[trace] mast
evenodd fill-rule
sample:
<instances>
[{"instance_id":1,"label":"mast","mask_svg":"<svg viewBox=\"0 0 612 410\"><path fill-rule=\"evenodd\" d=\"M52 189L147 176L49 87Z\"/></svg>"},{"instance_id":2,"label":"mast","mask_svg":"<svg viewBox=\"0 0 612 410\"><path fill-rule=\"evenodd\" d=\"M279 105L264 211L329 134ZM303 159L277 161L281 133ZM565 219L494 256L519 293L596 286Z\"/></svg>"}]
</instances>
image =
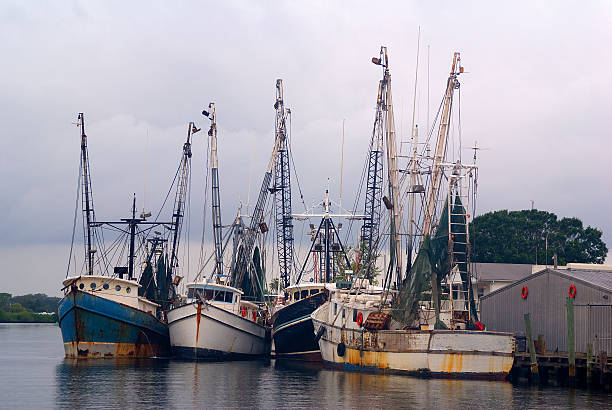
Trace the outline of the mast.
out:
<instances>
[{"instance_id":1,"label":"mast","mask_svg":"<svg viewBox=\"0 0 612 410\"><path fill-rule=\"evenodd\" d=\"M307 219L315 217L322 217L321 221L316 231L314 229L314 225L311 225L312 230L312 242L309 251L298 276L296 283L299 283L308 263L311 253L317 267L317 254L319 254L320 271L324 282L331 282L334 278L335 266L334 261L336 258L335 254L340 253L340 257L343 257L347 267L351 266L346 252L339 235L338 230L342 225L339 224L337 229L331 217L338 217L358 219L364 219L366 215L342 214L331 214L330 207L329 190L325 191L325 212L322 214L294 214L293 217L300 219Z\"/></svg>"},{"instance_id":2,"label":"mast","mask_svg":"<svg viewBox=\"0 0 612 410\"><path fill-rule=\"evenodd\" d=\"M210 148L211 166L212 207L213 239L214 237L216 275L223 276L223 257L222 234L222 228L220 206L220 196L218 170L217 145L217 136L216 119L215 104L211 102L208 107L211 112L203 111L202 114L211 119L211 125L208 133L211 138Z\"/></svg>"},{"instance_id":3,"label":"mast","mask_svg":"<svg viewBox=\"0 0 612 410\"><path fill-rule=\"evenodd\" d=\"M376 112L368 156L368 170L366 182L364 221L361 230L361 243L359 251L363 262L364 276L369 279L372 278L372 259L375 252L375 242L378 238L379 230L383 177L383 148L384 126L384 87L382 79L379 83L377 98L377 107Z\"/></svg>"},{"instance_id":4,"label":"mast","mask_svg":"<svg viewBox=\"0 0 612 410\"><path fill-rule=\"evenodd\" d=\"M273 166L282 141L280 135L277 135L273 149L266 169L258 197L250 223L247 231L243 240L243 246L238 251L237 268L233 276L233 286L237 288L241 286L248 269L258 231L267 231L268 228L263 223L263 215L266 202L268 197L269 189Z\"/></svg>"},{"instance_id":5,"label":"mast","mask_svg":"<svg viewBox=\"0 0 612 410\"><path fill-rule=\"evenodd\" d=\"M144 219L136 219L136 208L135 204L136 202L136 198L134 194L133 201L132 214L132 218L128 219L121 219L129 224L129 229L130 240L129 244L128 267L128 279L133 281L134 277L134 266L135 250L135 246L136 226Z\"/></svg>"},{"instance_id":6,"label":"mast","mask_svg":"<svg viewBox=\"0 0 612 410\"><path fill-rule=\"evenodd\" d=\"M189 176L190 178L190 160L192 156L191 145L191 135L199 131L193 122L189 122L188 126L187 139L183 146L183 156L181 162L181 166L178 186L175 198L172 227L173 233L171 256L170 261L170 274L173 273L174 268L178 266L178 258L177 254L180 238L180 234L184 209L184 205Z\"/></svg>"},{"instance_id":7,"label":"mast","mask_svg":"<svg viewBox=\"0 0 612 410\"><path fill-rule=\"evenodd\" d=\"M81 152L82 182L83 186L82 193L82 202L84 206L83 212L84 212L85 223L84 224L88 274L93 276L93 255L96 251L92 249L92 237L91 226L94 221L95 217L93 205L93 198L91 192L91 184L87 148L87 137L85 133L84 117L84 113L78 113L78 124L80 124L81 130Z\"/></svg>"},{"instance_id":8,"label":"mast","mask_svg":"<svg viewBox=\"0 0 612 410\"><path fill-rule=\"evenodd\" d=\"M388 189L389 197L385 204L391 212L390 229L390 241L391 263L394 263L396 284L397 288L401 287L402 279L402 261L401 242L399 238L399 233L401 226L401 207L399 201L399 172L397 166L397 157L395 129L391 88L391 78L389 70L389 63L386 47L381 47L380 57L371 59L373 63L379 65L383 68L383 78L381 81L380 94L383 99L381 103L384 109L383 113L386 149L388 166Z\"/></svg>"},{"instance_id":9,"label":"mast","mask_svg":"<svg viewBox=\"0 0 612 410\"><path fill-rule=\"evenodd\" d=\"M459 82L457 78L463 71L460 60L460 53L455 52L449 77L447 83L441 120L432 170L432 179L428 197L426 202L427 206L425 214L424 226L422 240L425 236L431 234L432 224L436 208L443 170L442 164L445 158L449 131L450 115L454 90L459 87Z\"/></svg>"},{"instance_id":10,"label":"mast","mask_svg":"<svg viewBox=\"0 0 612 410\"><path fill-rule=\"evenodd\" d=\"M291 212L291 190L290 177L289 154L287 139L286 119L290 111L285 109L284 105L282 80L277 78L276 85L276 89L277 93L275 105L276 112L275 129L276 139L280 139L280 146L275 161L274 200L275 204L276 234L281 284L285 288L289 286L293 259L293 228Z\"/></svg>"}]
</instances>

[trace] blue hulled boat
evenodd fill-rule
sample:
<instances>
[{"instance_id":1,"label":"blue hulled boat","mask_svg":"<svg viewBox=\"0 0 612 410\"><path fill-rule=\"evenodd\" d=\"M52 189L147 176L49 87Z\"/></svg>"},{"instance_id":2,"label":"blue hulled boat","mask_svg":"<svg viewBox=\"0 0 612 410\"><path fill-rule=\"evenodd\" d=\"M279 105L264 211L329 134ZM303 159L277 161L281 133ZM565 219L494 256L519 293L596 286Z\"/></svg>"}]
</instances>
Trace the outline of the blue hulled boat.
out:
<instances>
[{"instance_id":1,"label":"blue hulled boat","mask_svg":"<svg viewBox=\"0 0 612 410\"><path fill-rule=\"evenodd\" d=\"M64 296L57 307L66 357L73 358L116 357L157 357L170 355L170 343L168 327L164 312L176 298L176 287L182 277L175 275L178 264L177 254L184 211L185 192L189 177L191 151L190 136L198 130L193 123L189 124L187 140L183 145L175 198L171 222L147 221L151 214L143 211L137 218L135 196L133 201L130 218L105 222L97 221L94 213L85 128L83 114L79 113L78 124L81 129L81 180L78 188L81 193L84 228L85 260L83 271L65 279L63 285ZM103 228L110 232L105 236L118 235L109 247L105 247ZM116 266L126 262L123 251L117 253L117 249L127 249L127 266Z\"/></svg>"},{"instance_id":2,"label":"blue hulled boat","mask_svg":"<svg viewBox=\"0 0 612 410\"><path fill-rule=\"evenodd\" d=\"M138 295L139 284L135 281L94 275L69 278L63 282L67 292L59 304L59 320L66 357L73 358L117 357L158 357L169 356L170 352L168 325L157 317L161 315L160 306Z\"/></svg>"}]
</instances>

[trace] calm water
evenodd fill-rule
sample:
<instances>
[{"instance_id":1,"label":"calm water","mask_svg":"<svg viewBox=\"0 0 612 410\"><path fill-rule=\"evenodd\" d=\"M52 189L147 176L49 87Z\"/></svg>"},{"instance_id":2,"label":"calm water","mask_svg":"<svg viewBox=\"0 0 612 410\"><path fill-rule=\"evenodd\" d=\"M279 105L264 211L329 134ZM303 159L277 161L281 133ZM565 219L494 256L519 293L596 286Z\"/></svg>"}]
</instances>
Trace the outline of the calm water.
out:
<instances>
[{"instance_id":1,"label":"calm water","mask_svg":"<svg viewBox=\"0 0 612 410\"><path fill-rule=\"evenodd\" d=\"M53 325L0 325L0 408L54 408L58 407L117 408L221 408L226 407L255 408L369 408L374 407L397 408L483 408L494 409L517 408L606 408L612 407L612 395L578 390L570 392L561 389L520 387L504 382L425 380L401 376L375 375L334 371L283 364L274 361L214 363L200 363L165 360L118 361L105 359L78 361L64 359L59 327Z\"/></svg>"}]
</instances>

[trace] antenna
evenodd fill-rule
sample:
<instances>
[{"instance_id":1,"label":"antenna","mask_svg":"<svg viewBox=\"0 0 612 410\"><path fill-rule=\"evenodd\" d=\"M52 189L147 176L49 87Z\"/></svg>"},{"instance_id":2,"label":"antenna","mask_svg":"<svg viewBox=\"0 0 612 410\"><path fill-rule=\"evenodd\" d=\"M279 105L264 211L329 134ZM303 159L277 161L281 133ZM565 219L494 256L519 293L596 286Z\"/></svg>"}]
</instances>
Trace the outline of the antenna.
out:
<instances>
[{"instance_id":1,"label":"antenna","mask_svg":"<svg viewBox=\"0 0 612 410\"><path fill-rule=\"evenodd\" d=\"M345 126L345 119L343 119L342 126L342 130L341 151L341 160L340 175L340 179L339 200L339 206L341 210L342 208L342 198L343 176L343 170L344 148Z\"/></svg>"},{"instance_id":2,"label":"antenna","mask_svg":"<svg viewBox=\"0 0 612 410\"><path fill-rule=\"evenodd\" d=\"M419 61L420 43L420 27L419 25L418 32L417 45L416 62L415 77L414 84L413 107L412 119L411 128L411 133L414 138L415 126L416 101L417 92L418 76Z\"/></svg>"}]
</instances>

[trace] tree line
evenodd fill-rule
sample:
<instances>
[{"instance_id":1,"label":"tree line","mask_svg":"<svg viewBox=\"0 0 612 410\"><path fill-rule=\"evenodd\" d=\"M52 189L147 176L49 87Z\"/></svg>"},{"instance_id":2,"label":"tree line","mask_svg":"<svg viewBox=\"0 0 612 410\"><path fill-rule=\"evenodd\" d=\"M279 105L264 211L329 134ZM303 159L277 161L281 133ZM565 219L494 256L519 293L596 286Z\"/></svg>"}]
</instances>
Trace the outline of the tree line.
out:
<instances>
[{"instance_id":1,"label":"tree line","mask_svg":"<svg viewBox=\"0 0 612 410\"><path fill-rule=\"evenodd\" d=\"M53 323L57 322L57 306L60 300L58 297L50 297L45 294L30 294L19 296L13 296L9 293L0 293L0 322Z\"/></svg>"},{"instance_id":2,"label":"tree line","mask_svg":"<svg viewBox=\"0 0 612 410\"><path fill-rule=\"evenodd\" d=\"M574 217L568 218L559 218L553 213L534 209L516 211L500 210L487 213L474 218L470 226L470 237L472 261L477 262L528 264L545 264L552 265L556 253L559 266L569 263L590 263L603 264L609 250L602 240L602 230L588 226L584 227L580 219Z\"/></svg>"}]
</instances>

